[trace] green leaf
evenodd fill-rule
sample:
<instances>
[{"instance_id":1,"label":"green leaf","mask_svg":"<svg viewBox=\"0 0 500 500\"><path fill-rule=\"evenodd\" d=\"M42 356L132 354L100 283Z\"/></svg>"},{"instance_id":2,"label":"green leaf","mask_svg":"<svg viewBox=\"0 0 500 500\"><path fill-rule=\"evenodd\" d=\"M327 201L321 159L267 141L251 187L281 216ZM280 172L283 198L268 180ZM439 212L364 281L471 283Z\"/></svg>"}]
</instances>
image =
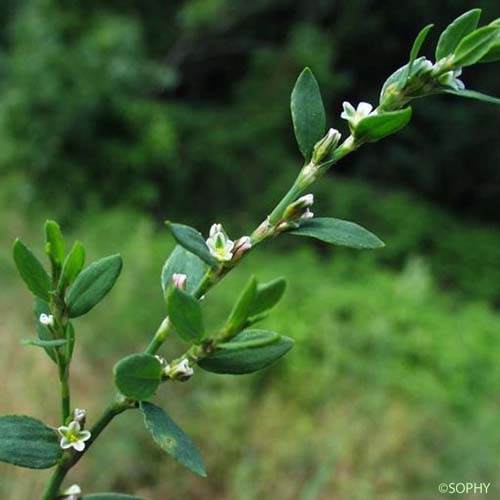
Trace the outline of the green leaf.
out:
<instances>
[{"instance_id":1,"label":"green leaf","mask_svg":"<svg viewBox=\"0 0 500 500\"><path fill-rule=\"evenodd\" d=\"M189 342L199 343L203 337L205 332L201 307L199 301L187 292L176 287L172 287L168 295L167 306L170 319L174 325L178 334L184 341Z\"/></svg>"},{"instance_id":2,"label":"green leaf","mask_svg":"<svg viewBox=\"0 0 500 500\"><path fill-rule=\"evenodd\" d=\"M230 342L225 344L223 350L218 350L212 355L199 361L198 365L206 371L223 374L245 374L254 372L262 369L270 365L287 353L293 347L294 341L287 337L278 335L272 332L261 330L246 330L235 336ZM250 341L254 347L245 347ZM230 349L232 343L236 349Z\"/></svg>"},{"instance_id":3,"label":"green leaf","mask_svg":"<svg viewBox=\"0 0 500 500\"><path fill-rule=\"evenodd\" d=\"M94 493L91 495L84 495L80 498L83 500L144 500L144 497L138 497L131 495L125 495L122 493Z\"/></svg>"},{"instance_id":4,"label":"green leaf","mask_svg":"<svg viewBox=\"0 0 500 500\"><path fill-rule=\"evenodd\" d=\"M141 353L128 356L122 359L115 364L114 371L115 384L122 394L135 400L142 400L151 397L157 389L161 381L163 367L159 360L153 355Z\"/></svg>"},{"instance_id":5,"label":"green leaf","mask_svg":"<svg viewBox=\"0 0 500 500\"><path fill-rule=\"evenodd\" d=\"M435 54L437 61L454 53L457 47L463 38L473 32L477 27L481 13L481 9L473 9L466 12L457 18L442 32L438 41Z\"/></svg>"},{"instance_id":6,"label":"green leaf","mask_svg":"<svg viewBox=\"0 0 500 500\"><path fill-rule=\"evenodd\" d=\"M227 321L227 332L237 333L244 325L250 313L257 291L257 283L255 277L252 276L239 296Z\"/></svg>"},{"instance_id":7,"label":"green leaf","mask_svg":"<svg viewBox=\"0 0 500 500\"><path fill-rule=\"evenodd\" d=\"M84 495L80 498L83 500L144 500L144 498L140 497L123 494L117 493L95 493L97 494Z\"/></svg>"},{"instance_id":8,"label":"green leaf","mask_svg":"<svg viewBox=\"0 0 500 500\"><path fill-rule=\"evenodd\" d=\"M202 279L205 274L207 267L205 263L198 257L178 244L174 249L165 263L161 274L162 288L165 296L169 288L172 284L172 277L174 273L183 274L187 276L186 286L185 290L192 294L197 288Z\"/></svg>"},{"instance_id":9,"label":"green leaf","mask_svg":"<svg viewBox=\"0 0 500 500\"><path fill-rule=\"evenodd\" d=\"M498 40L494 45L492 45L491 47L488 51L479 61L481 63L487 63L496 62L500 60L500 36ZM500 26L500 21L496 26Z\"/></svg>"},{"instance_id":10,"label":"green leaf","mask_svg":"<svg viewBox=\"0 0 500 500\"><path fill-rule=\"evenodd\" d=\"M13 246L13 257L21 277L33 294L47 302L50 300L49 294L51 287L51 281L49 276L39 261L25 244L21 240L16 239Z\"/></svg>"},{"instance_id":11,"label":"green leaf","mask_svg":"<svg viewBox=\"0 0 500 500\"><path fill-rule=\"evenodd\" d=\"M154 440L159 447L170 455L178 462L200 476L206 477L205 465L197 447L192 441L160 407L148 402L141 402L141 409L143 413L145 425L147 429L151 434Z\"/></svg>"},{"instance_id":12,"label":"green leaf","mask_svg":"<svg viewBox=\"0 0 500 500\"><path fill-rule=\"evenodd\" d=\"M62 451L59 445L59 439L56 432L38 420L25 416L10 415L0 417L0 461L6 462L11 464L34 469L44 469L49 468L55 465L62 455Z\"/></svg>"},{"instance_id":13,"label":"green leaf","mask_svg":"<svg viewBox=\"0 0 500 500\"><path fill-rule=\"evenodd\" d=\"M85 262L85 250L81 242L76 241L71 250L64 261L58 288L62 290L73 283L82 270Z\"/></svg>"},{"instance_id":14,"label":"green leaf","mask_svg":"<svg viewBox=\"0 0 500 500\"><path fill-rule=\"evenodd\" d=\"M494 26L486 26L474 31L462 39L455 51L454 55L453 64L456 67L468 66L476 63L483 58L497 41L500 33L500 27Z\"/></svg>"},{"instance_id":15,"label":"green leaf","mask_svg":"<svg viewBox=\"0 0 500 500\"><path fill-rule=\"evenodd\" d=\"M309 68L305 68L299 76L292 92L291 99L291 108L292 118L296 139L300 150L306 161L310 160L314 146L325 134L326 124L325 112L318 84L313 74Z\"/></svg>"},{"instance_id":16,"label":"green leaf","mask_svg":"<svg viewBox=\"0 0 500 500\"><path fill-rule=\"evenodd\" d=\"M35 299L33 309L35 328L39 338L42 341L48 341L53 340L53 336L46 326L40 323L39 319L41 314L50 315L50 310L49 305L44 301L35 296ZM55 351L53 347L47 347L43 347L49 357L57 364L57 359Z\"/></svg>"},{"instance_id":17,"label":"green leaf","mask_svg":"<svg viewBox=\"0 0 500 500\"><path fill-rule=\"evenodd\" d=\"M500 99L495 97L484 94L476 91L464 89L462 90L446 89L442 91L445 93L456 95L456 96L468 98L499 105L500 103Z\"/></svg>"},{"instance_id":18,"label":"green leaf","mask_svg":"<svg viewBox=\"0 0 500 500\"><path fill-rule=\"evenodd\" d=\"M416 38L411 49L407 72L403 84L407 82L408 79L412 73L414 63L417 57L424 42L427 37L429 32L434 25L433 24L429 24L423 28L419 33Z\"/></svg>"},{"instance_id":19,"label":"green leaf","mask_svg":"<svg viewBox=\"0 0 500 500\"><path fill-rule=\"evenodd\" d=\"M193 228L187 225L172 223L168 221L166 223L177 243L198 257L212 267L216 267L216 262L212 256L204 239L200 232Z\"/></svg>"},{"instance_id":20,"label":"green leaf","mask_svg":"<svg viewBox=\"0 0 500 500\"><path fill-rule=\"evenodd\" d=\"M24 345L30 345L45 348L59 347L67 343L66 339L43 340L37 339L22 339L21 342Z\"/></svg>"},{"instance_id":21,"label":"green leaf","mask_svg":"<svg viewBox=\"0 0 500 500\"><path fill-rule=\"evenodd\" d=\"M412 113L411 107L407 107L403 109L396 111L370 115L360 121L357 125L355 131L356 140L367 142L374 142L393 134L405 127L411 119Z\"/></svg>"},{"instance_id":22,"label":"green leaf","mask_svg":"<svg viewBox=\"0 0 500 500\"><path fill-rule=\"evenodd\" d=\"M255 316L269 310L278 303L283 295L286 288L286 280L283 278L279 278L269 282L258 285L255 297L249 312L249 316Z\"/></svg>"},{"instance_id":23,"label":"green leaf","mask_svg":"<svg viewBox=\"0 0 500 500\"><path fill-rule=\"evenodd\" d=\"M384 247L384 243L375 235L362 227L352 222L342 220L333 218L315 218L309 219L302 222L299 228L289 231L289 233L295 235L312 237L328 243L359 249L372 249Z\"/></svg>"},{"instance_id":24,"label":"green leaf","mask_svg":"<svg viewBox=\"0 0 500 500\"><path fill-rule=\"evenodd\" d=\"M102 259L92 264L80 273L68 293L67 300L68 313L69 317L78 317L88 312L104 298L114 285L122 269L122 260L120 255L116 254Z\"/></svg>"},{"instance_id":25,"label":"green leaf","mask_svg":"<svg viewBox=\"0 0 500 500\"><path fill-rule=\"evenodd\" d=\"M51 220L47 220L45 224L45 233L46 245L47 253L53 262L61 266L64 261L65 255L65 244L63 236L61 230L59 226L56 221Z\"/></svg>"}]
</instances>

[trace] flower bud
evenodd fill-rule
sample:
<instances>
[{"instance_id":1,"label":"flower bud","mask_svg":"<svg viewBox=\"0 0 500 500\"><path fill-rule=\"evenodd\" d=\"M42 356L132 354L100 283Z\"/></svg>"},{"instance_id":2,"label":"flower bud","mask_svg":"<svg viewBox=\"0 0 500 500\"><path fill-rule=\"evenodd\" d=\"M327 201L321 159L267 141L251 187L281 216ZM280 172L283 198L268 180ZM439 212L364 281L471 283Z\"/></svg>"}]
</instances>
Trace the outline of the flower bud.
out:
<instances>
[{"instance_id":1,"label":"flower bud","mask_svg":"<svg viewBox=\"0 0 500 500\"><path fill-rule=\"evenodd\" d=\"M173 284L176 288L185 289L187 280L187 274L175 273L172 276L172 282Z\"/></svg>"},{"instance_id":2,"label":"flower bud","mask_svg":"<svg viewBox=\"0 0 500 500\"><path fill-rule=\"evenodd\" d=\"M283 217L284 221L292 221L297 219L301 217L308 208L312 206L314 202L314 198L313 194L308 194L301 197L294 202L289 205L285 211Z\"/></svg>"},{"instance_id":3,"label":"flower bud","mask_svg":"<svg viewBox=\"0 0 500 500\"><path fill-rule=\"evenodd\" d=\"M86 418L87 413L85 409L81 409L75 408L74 413L73 420L81 424L82 428L84 426Z\"/></svg>"},{"instance_id":4,"label":"flower bud","mask_svg":"<svg viewBox=\"0 0 500 500\"><path fill-rule=\"evenodd\" d=\"M64 491L62 495L64 500L77 500L80 496L82 493L82 491L78 484L74 484L68 488Z\"/></svg>"},{"instance_id":5,"label":"flower bud","mask_svg":"<svg viewBox=\"0 0 500 500\"><path fill-rule=\"evenodd\" d=\"M42 313L39 318L40 323L45 326L49 326L49 327L54 325L54 319L52 315L48 315L44 313Z\"/></svg>"},{"instance_id":6,"label":"flower bud","mask_svg":"<svg viewBox=\"0 0 500 500\"><path fill-rule=\"evenodd\" d=\"M252 248L251 238L248 236L244 236L235 241L234 246L233 252L234 254L234 259L239 259L248 251Z\"/></svg>"},{"instance_id":7,"label":"flower bud","mask_svg":"<svg viewBox=\"0 0 500 500\"><path fill-rule=\"evenodd\" d=\"M173 365L166 365L164 369L164 373L169 379L182 381L186 381L191 378L194 373L194 371L190 364L188 359L183 359L180 363Z\"/></svg>"},{"instance_id":8,"label":"flower bud","mask_svg":"<svg viewBox=\"0 0 500 500\"><path fill-rule=\"evenodd\" d=\"M331 152L335 149L338 144L340 140L341 136L340 132L336 129L330 128L326 135L319 141L315 144L313 151L312 159L313 163L318 164L327 158Z\"/></svg>"}]
</instances>

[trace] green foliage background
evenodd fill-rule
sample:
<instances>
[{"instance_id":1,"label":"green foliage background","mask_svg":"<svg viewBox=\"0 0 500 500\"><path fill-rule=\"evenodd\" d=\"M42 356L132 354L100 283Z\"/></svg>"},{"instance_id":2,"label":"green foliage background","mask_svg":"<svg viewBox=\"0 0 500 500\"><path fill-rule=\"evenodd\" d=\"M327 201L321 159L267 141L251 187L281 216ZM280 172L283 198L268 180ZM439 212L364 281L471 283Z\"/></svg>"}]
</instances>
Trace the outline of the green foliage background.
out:
<instances>
[{"instance_id":1,"label":"green foliage background","mask_svg":"<svg viewBox=\"0 0 500 500\"><path fill-rule=\"evenodd\" d=\"M77 402L93 414L112 392L103 394L116 358L142 348L164 313L158 273L173 244L160 224L164 218L194 224L206 231L212 221L223 221L232 235L254 226L268 212L301 166L289 118L289 92L302 66L311 66L320 82L331 125L340 128L340 105L344 99L375 101L385 77L406 60L411 41L422 25L437 23L423 50L430 56L440 28L464 10L480 5L486 22L500 15L499 2L455 0L398 2L257 0L117 1L5 0L0 7L0 318L0 370L11 374L0 381L1 412L37 415L53 426L58 407L51 390L57 376L38 350L17 344L31 333L31 305L11 262L10 245L16 235L33 245L41 242L41 226L46 217L59 218L69 235L85 241L90 259L121 251L125 261L124 274L106 302L78 324L79 348L72 382ZM189 383L163 388L160 401L199 444L207 461L209 479L196 479L160 455L143 432L139 415L127 415L110 429L71 479L90 491L111 489L166 499L377 499L440 498L436 485L443 481L492 481L492 491L500 460L498 445L500 374L497 361L500 351L500 269L498 108L450 97L437 97L416 103L413 121L404 132L350 156L316 188L315 213L355 220L377 233L388 246L373 253L336 250L287 237L261 249L205 302L214 323L229 311L233 298L252 271L263 281L284 274L291 283L285 298L266 325L296 339L297 345L283 362L257 376L225 377L202 373ZM38 491L46 475L0 466L0 498L29 499ZM465 75L466 86L498 95L498 67L486 65Z\"/></svg>"}]
</instances>

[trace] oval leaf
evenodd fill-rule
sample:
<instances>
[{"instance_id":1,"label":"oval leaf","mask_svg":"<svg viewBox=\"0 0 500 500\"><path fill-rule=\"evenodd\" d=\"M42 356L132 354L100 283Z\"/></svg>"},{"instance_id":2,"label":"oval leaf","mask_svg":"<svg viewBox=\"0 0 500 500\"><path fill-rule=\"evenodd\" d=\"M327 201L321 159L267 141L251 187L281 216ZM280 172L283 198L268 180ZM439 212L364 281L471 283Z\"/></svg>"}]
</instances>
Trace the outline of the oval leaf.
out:
<instances>
[{"instance_id":1,"label":"oval leaf","mask_svg":"<svg viewBox=\"0 0 500 500\"><path fill-rule=\"evenodd\" d=\"M455 19L441 34L437 45L435 55L437 61L454 53L455 50L463 38L473 32L477 27L481 13L481 9L472 9Z\"/></svg>"},{"instance_id":2,"label":"oval leaf","mask_svg":"<svg viewBox=\"0 0 500 500\"><path fill-rule=\"evenodd\" d=\"M69 317L77 317L86 313L102 300L112 288L116 281L122 269L122 261L121 256L117 254L102 259L92 264L79 274L76 280L68 292L67 301L68 313Z\"/></svg>"},{"instance_id":3,"label":"oval leaf","mask_svg":"<svg viewBox=\"0 0 500 500\"><path fill-rule=\"evenodd\" d=\"M249 316L254 316L269 310L278 303L283 295L286 288L286 280L283 278L279 278L269 282L258 285L255 297L249 312Z\"/></svg>"},{"instance_id":4,"label":"oval leaf","mask_svg":"<svg viewBox=\"0 0 500 500\"><path fill-rule=\"evenodd\" d=\"M228 319L227 324L227 331L229 335L233 332L235 333L242 329L248 317L257 292L257 283L254 277L252 276L238 298Z\"/></svg>"},{"instance_id":5,"label":"oval leaf","mask_svg":"<svg viewBox=\"0 0 500 500\"><path fill-rule=\"evenodd\" d=\"M292 92L291 99L291 111L294 130L299 149L306 160L310 160L314 146L325 134L326 124L325 112L318 84L313 74L309 68L305 68L299 76Z\"/></svg>"},{"instance_id":6,"label":"oval leaf","mask_svg":"<svg viewBox=\"0 0 500 500\"><path fill-rule=\"evenodd\" d=\"M486 55L493 45L497 42L500 31L500 27L494 26L486 26L474 31L462 39L455 51L453 62L455 67L460 67L472 65L479 61L482 57Z\"/></svg>"},{"instance_id":7,"label":"oval leaf","mask_svg":"<svg viewBox=\"0 0 500 500\"><path fill-rule=\"evenodd\" d=\"M62 451L59 445L59 439L56 432L38 420L25 416L10 415L0 417L0 461L6 462L11 464L34 469L44 469L49 468L55 465L62 455Z\"/></svg>"},{"instance_id":8,"label":"oval leaf","mask_svg":"<svg viewBox=\"0 0 500 500\"><path fill-rule=\"evenodd\" d=\"M192 294L197 288L202 279L205 274L207 267L205 263L198 257L178 244L174 249L165 263L161 274L162 288L165 296L172 283L172 277L174 273L185 274L187 277L185 291Z\"/></svg>"},{"instance_id":9,"label":"oval leaf","mask_svg":"<svg viewBox=\"0 0 500 500\"><path fill-rule=\"evenodd\" d=\"M204 462L196 446L192 441L160 407L148 402L141 402L141 409L143 413L145 425L147 429L151 434L155 442L166 452L173 457L176 461L185 466L193 472L201 476L206 477L206 472Z\"/></svg>"},{"instance_id":10,"label":"oval leaf","mask_svg":"<svg viewBox=\"0 0 500 500\"><path fill-rule=\"evenodd\" d=\"M160 383L163 369L162 365L158 359L153 355L141 353L128 356L120 360L114 367L114 372L115 384L122 394L135 400L141 400L149 398L154 394Z\"/></svg>"},{"instance_id":11,"label":"oval leaf","mask_svg":"<svg viewBox=\"0 0 500 500\"><path fill-rule=\"evenodd\" d=\"M357 140L365 142L374 142L395 133L405 127L410 120L412 115L412 111L411 106L398 111L370 115L360 121L356 127L355 134Z\"/></svg>"},{"instance_id":12,"label":"oval leaf","mask_svg":"<svg viewBox=\"0 0 500 500\"><path fill-rule=\"evenodd\" d=\"M199 343L203 337L205 332L201 307L199 301L187 292L176 287L172 287L168 295L167 306L170 319L174 325L178 334L184 341L189 342Z\"/></svg>"},{"instance_id":13,"label":"oval leaf","mask_svg":"<svg viewBox=\"0 0 500 500\"><path fill-rule=\"evenodd\" d=\"M64 261L60 280L58 285L59 289L63 289L72 284L83 268L85 260L85 250L81 242L76 241L71 250Z\"/></svg>"},{"instance_id":14,"label":"oval leaf","mask_svg":"<svg viewBox=\"0 0 500 500\"><path fill-rule=\"evenodd\" d=\"M211 254L205 241L201 233L192 227L186 225L167 222L166 223L178 244L197 256L212 267L216 267L216 262Z\"/></svg>"},{"instance_id":15,"label":"oval leaf","mask_svg":"<svg viewBox=\"0 0 500 500\"><path fill-rule=\"evenodd\" d=\"M342 220L333 218L314 218L303 221L299 228L289 231L290 234L312 237L328 243L359 249L371 249L385 247L384 243L375 235L362 227L352 222Z\"/></svg>"},{"instance_id":16,"label":"oval leaf","mask_svg":"<svg viewBox=\"0 0 500 500\"><path fill-rule=\"evenodd\" d=\"M479 61L481 63L488 63L500 61L500 39L499 42L495 43L488 51Z\"/></svg>"},{"instance_id":17,"label":"oval leaf","mask_svg":"<svg viewBox=\"0 0 500 500\"><path fill-rule=\"evenodd\" d=\"M407 70L406 77L403 82L403 84L407 82L408 79L412 73L414 63L426 38L427 38L429 32L434 25L433 24L429 24L422 29L417 36L414 42L410 53L410 57Z\"/></svg>"},{"instance_id":18,"label":"oval leaf","mask_svg":"<svg viewBox=\"0 0 500 500\"><path fill-rule=\"evenodd\" d=\"M275 333L262 330L247 330L235 336L232 341L226 344L224 350L220 350L209 357L203 359L198 362L199 366L207 371L223 374L245 374L254 372L262 369L270 365L287 353L293 347L294 341L288 337L278 336ZM259 346L238 348L238 344L243 345L250 342L257 344L262 344ZM231 344L235 344L235 349L230 349Z\"/></svg>"},{"instance_id":19,"label":"oval leaf","mask_svg":"<svg viewBox=\"0 0 500 500\"><path fill-rule=\"evenodd\" d=\"M60 228L57 222L51 220L47 220L45 224L45 235L47 248L47 252L51 260L60 266L61 266L64 260L65 256L65 244L63 236Z\"/></svg>"},{"instance_id":20,"label":"oval leaf","mask_svg":"<svg viewBox=\"0 0 500 500\"><path fill-rule=\"evenodd\" d=\"M51 281L49 276L39 261L25 244L21 240L16 239L13 246L13 257L21 277L33 294L47 302L50 300L49 294L51 287Z\"/></svg>"}]
</instances>

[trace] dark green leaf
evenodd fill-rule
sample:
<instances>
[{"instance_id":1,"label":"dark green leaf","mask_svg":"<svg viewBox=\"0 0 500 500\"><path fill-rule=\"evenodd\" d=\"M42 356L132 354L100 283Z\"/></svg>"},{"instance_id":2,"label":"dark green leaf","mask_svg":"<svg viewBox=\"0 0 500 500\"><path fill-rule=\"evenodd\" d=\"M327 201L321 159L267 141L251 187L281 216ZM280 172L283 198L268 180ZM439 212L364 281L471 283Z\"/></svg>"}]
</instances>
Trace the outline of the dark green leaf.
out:
<instances>
[{"instance_id":1,"label":"dark green leaf","mask_svg":"<svg viewBox=\"0 0 500 500\"><path fill-rule=\"evenodd\" d=\"M500 27L494 26L486 26L474 31L462 39L455 51L453 62L455 67L459 67L468 66L476 63L483 58L496 43L500 33Z\"/></svg>"},{"instance_id":2,"label":"dark green leaf","mask_svg":"<svg viewBox=\"0 0 500 500\"><path fill-rule=\"evenodd\" d=\"M172 287L169 292L167 301L169 317L175 327L177 332L181 338L187 342L191 342L198 343L203 337L205 332L201 307L199 301L187 292L176 287Z\"/></svg>"},{"instance_id":3,"label":"dark green leaf","mask_svg":"<svg viewBox=\"0 0 500 500\"><path fill-rule=\"evenodd\" d=\"M181 224L172 223L167 221L166 223L178 244L197 256L212 267L216 267L216 262L212 256L204 239L200 232L189 226Z\"/></svg>"},{"instance_id":4,"label":"dark green leaf","mask_svg":"<svg viewBox=\"0 0 500 500\"><path fill-rule=\"evenodd\" d=\"M62 454L57 433L38 420L25 416L8 415L0 417L0 461L6 462L11 464L34 469L45 469L54 466L60 458Z\"/></svg>"},{"instance_id":5,"label":"dark green leaf","mask_svg":"<svg viewBox=\"0 0 500 500\"><path fill-rule=\"evenodd\" d=\"M410 53L410 57L407 71L406 76L403 83L406 83L409 77L412 73L414 63L426 38L427 38L429 32L434 25L433 24L429 24L422 29L417 36L414 42Z\"/></svg>"},{"instance_id":6,"label":"dark green leaf","mask_svg":"<svg viewBox=\"0 0 500 500\"><path fill-rule=\"evenodd\" d=\"M30 345L45 348L49 347L47 348L59 347L67 343L66 339L43 340L37 339L24 339L20 341L24 345Z\"/></svg>"},{"instance_id":7,"label":"dark green leaf","mask_svg":"<svg viewBox=\"0 0 500 500\"><path fill-rule=\"evenodd\" d=\"M51 287L51 281L49 276L39 261L25 244L18 239L16 239L13 248L13 256L18 270L22 278L30 290L33 294L47 302L50 300L49 294Z\"/></svg>"},{"instance_id":8,"label":"dark green leaf","mask_svg":"<svg viewBox=\"0 0 500 500\"><path fill-rule=\"evenodd\" d=\"M453 54L462 39L476 29L478 24L481 13L481 9L473 9L466 12L454 20L441 34L437 45L435 55L437 61L449 55Z\"/></svg>"},{"instance_id":9,"label":"dark green leaf","mask_svg":"<svg viewBox=\"0 0 500 500\"><path fill-rule=\"evenodd\" d=\"M130 398L137 400L147 399L153 395L160 384L163 368L159 360L153 355L141 353L143 354L134 354L121 359L114 367L114 372L115 384L122 394Z\"/></svg>"},{"instance_id":10,"label":"dark green leaf","mask_svg":"<svg viewBox=\"0 0 500 500\"><path fill-rule=\"evenodd\" d=\"M307 161L310 160L314 146L325 134L326 124L325 112L318 84L313 74L309 68L305 68L299 76L297 80L291 96L291 108L292 118L296 139L302 154Z\"/></svg>"},{"instance_id":11,"label":"dark green leaf","mask_svg":"<svg viewBox=\"0 0 500 500\"><path fill-rule=\"evenodd\" d=\"M204 276L207 268L206 264L198 257L181 246L177 245L172 252L166 262L162 270L161 278L163 291L165 296L169 287L172 285L172 277L174 273L183 274L187 276L186 286L185 290L189 293L193 293L196 289Z\"/></svg>"},{"instance_id":12,"label":"dark green leaf","mask_svg":"<svg viewBox=\"0 0 500 500\"><path fill-rule=\"evenodd\" d=\"M53 336L46 326L40 323L39 319L41 314L50 315L50 310L49 305L45 302L37 297L35 297L33 311L35 326L36 331L40 340L45 341L52 340ZM54 349L50 347L44 347L44 349L50 358L57 364L57 359L56 354Z\"/></svg>"},{"instance_id":13,"label":"dark green leaf","mask_svg":"<svg viewBox=\"0 0 500 500\"><path fill-rule=\"evenodd\" d=\"M445 89L443 92L461 97L469 98L493 104L500 105L500 98L493 97L479 92L465 89L461 90Z\"/></svg>"},{"instance_id":14,"label":"dark green leaf","mask_svg":"<svg viewBox=\"0 0 500 500\"><path fill-rule=\"evenodd\" d=\"M280 300L286 288L286 280L283 278L279 278L264 284L259 284L257 287L256 295L249 312L249 316L254 316L262 313L274 307Z\"/></svg>"},{"instance_id":15,"label":"dark green leaf","mask_svg":"<svg viewBox=\"0 0 500 500\"><path fill-rule=\"evenodd\" d=\"M91 309L103 299L111 289L115 283L122 269L122 261L121 256L117 254L102 259L92 264L80 273L68 293L67 299L68 313L69 317L77 317L83 315Z\"/></svg>"},{"instance_id":16,"label":"dark green leaf","mask_svg":"<svg viewBox=\"0 0 500 500\"><path fill-rule=\"evenodd\" d=\"M352 222L342 220L333 218L314 218L303 221L299 228L290 231L290 234L312 237L328 243L359 249L369 249L380 248L386 245L375 235L362 227Z\"/></svg>"},{"instance_id":17,"label":"dark green leaf","mask_svg":"<svg viewBox=\"0 0 500 500\"><path fill-rule=\"evenodd\" d=\"M235 333L242 329L250 313L257 291L257 284L256 279L252 276L239 296L227 321L227 331Z\"/></svg>"},{"instance_id":18,"label":"dark green leaf","mask_svg":"<svg viewBox=\"0 0 500 500\"><path fill-rule=\"evenodd\" d=\"M83 268L85 260L85 250L82 244L78 241L76 241L71 250L64 261L59 284L59 288L63 289L72 284Z\"/></svg>"},{"instance_id":19,"label":"dark green leaf","mask_svg":"<svg viewBox=\"0 0 500 500\"><path fill-rule=\"evenodd\" d=\"M374 142L395 133L405 127L410 120L412 115L412 111L411 107L406 107L406 108L396 111L370 115L360 121L356 127L355 134L357 140L367 142Z\"/></svg>"},{"instance_id":20,"label":"dark green leaf","mask_svg":"<svg viewBox=\"0 0 500 500\"><path fill-rule=\"evenodd\" d=\"M179 463L185 466L193 472L204 477L206 476L205 466L198 449L189 436L185 434L167 414L162 409L151 403L147 402L141 402L141 409L143 413L145 425L156 443Z\"/></svg>"},{"instance_id":21,"label":"dark green leaf","mask_svg":"<svg viewBox=\"0 0 500 500\"><path fill-rule=\"evenodd\" d=\"M59 226L56 221L51 220L47 220L45 224L45 236L47 248L47 252L52 261L60 266L64 262L65 254L65 244L63 236L61 230Z\"/></svg>"},{"instance_id":22,"label":"dark green leaf","mask_svg":"<svg viewBox=\"0 0 500 500\"><path fill-rule=\"evenodd\" d=\"M95 494L85 495L80 498L83 500L144 500L144 498L135 496L128 495L117 493L97 493Z\"/></svg>"},{"instance_id":23,"label":"dark green leaf","mask_svg":"<svg viewBox=\"0 0 500 500\"><path fill-rule=\"evenodd\" d=\"M270 365L287 353L293 347L294 341L287 337L276 335L275 333L262 330L246 330L235 336L229 343L225 344L223 350L219 350L209 357L203 359L198 362L199 366L207 371L223 374L242 374L251 373L262 369ZM254 347L243 347L249 343ZM232 343L236 349L230 349Z\"/></svg>"}]
</instances>

